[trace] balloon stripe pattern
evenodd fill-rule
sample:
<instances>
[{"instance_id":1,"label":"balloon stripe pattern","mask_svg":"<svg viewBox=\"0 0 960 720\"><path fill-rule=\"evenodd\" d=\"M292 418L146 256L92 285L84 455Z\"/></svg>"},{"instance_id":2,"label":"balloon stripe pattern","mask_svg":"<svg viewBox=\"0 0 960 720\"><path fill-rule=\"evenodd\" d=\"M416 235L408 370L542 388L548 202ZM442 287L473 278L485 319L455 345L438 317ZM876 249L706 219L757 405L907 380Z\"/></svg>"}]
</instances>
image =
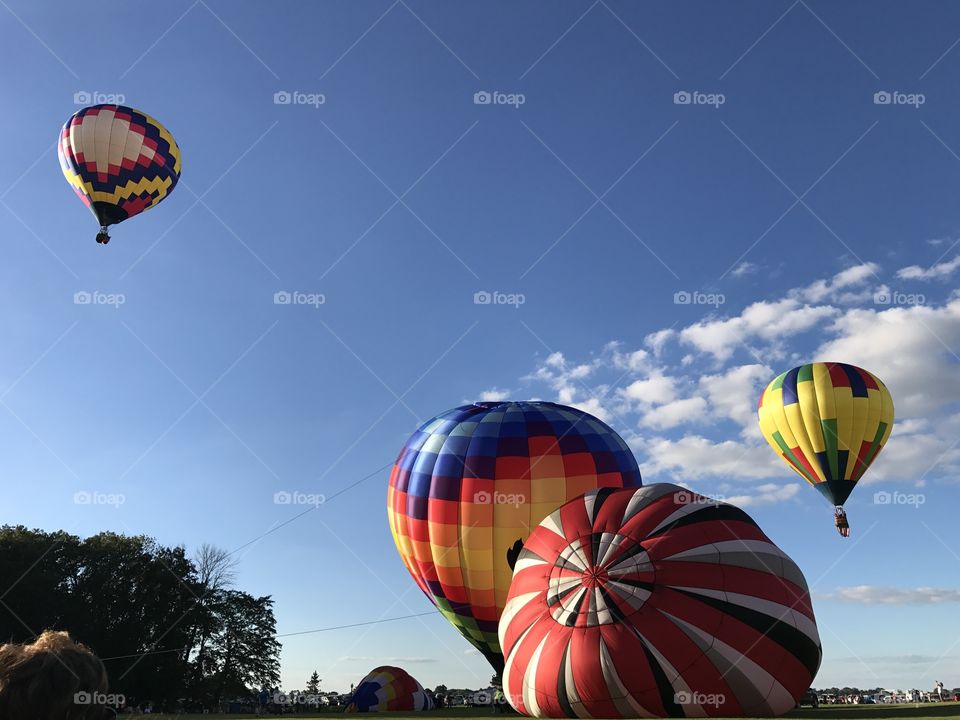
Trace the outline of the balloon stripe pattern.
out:
<instances>
[{"instance_id":1,"label":"balloon stripe pattern","mask_svg":"<svg viewBox=\"0 0 960 720\"><path fill-rule=\"evenodd\" d=\"M97 105L81 109L70 118L62 128L58 149L61 168L65 177L83 203L91 210L102 227L116 224L151 207L164 199L177 184L181 170L181 156L179 148L170 133L158 122L144 113L122 105Z\"/></svg>"},{"instance_id":2,"label":"balloon stripe pattern","mask_svg":"<svg viewBox=\"0 0 960 720\"><path fill-rule=\"evenodd\" d=\"M535 717L588 718L771 716L789 711L808 688L821 662L821 646L807 585L797 565L768 539L747 513L731 505L702 497L673 484L655 484L636 489L599 489L572 500L551 514L531 533L518 561L498 633L506 660L502 686L508 700L517 711Z\"/></svg>"},{"instance_id":3,"label":"balloon stripe pattern","mask_svg":"<svg viewBox=\"0 0 960 720\"><path fill-rule=\"evenodd\" d=\"M844 363L818 362L793 368L774 379L761 394L758 410L761 432L775 452L797 473L816 488L835 505L843 505L856 483L875 459L889 437L893 427L894 409L890 393L881 381L866 370Z\"/></svg>"},{"instance_id":4,"label":"balloon stripe pattern","mask_svg":"<svg viewBox=\"0 0 960 720\"><path fill-rule=\"evenodd\" d=\"M371 671L355 688L345 712L423 711L434 709L434 704L432 699L418 682L403 669L391 666L380 666Z\"/></svg>"},{"instance_id":5,"label":"balloon stripe pattern","mask_svg":"<svg viewBox=\"0 0 960 720\"><path fill-rule=\"evenodd\" d=\"M440 611L489 661L497 672L503 667L496 627L505 602L513 572L508 553L519 554L519 544L542 519L566 501L596 487L632 487L641 485L640 471L630 450L620 436L597 418L581 411L548 402L493 402L461 406L433 418L414 433L400 453L391 474L387 502L390 527L399 552L412 577Z\"/></svg>"}]
</instances>

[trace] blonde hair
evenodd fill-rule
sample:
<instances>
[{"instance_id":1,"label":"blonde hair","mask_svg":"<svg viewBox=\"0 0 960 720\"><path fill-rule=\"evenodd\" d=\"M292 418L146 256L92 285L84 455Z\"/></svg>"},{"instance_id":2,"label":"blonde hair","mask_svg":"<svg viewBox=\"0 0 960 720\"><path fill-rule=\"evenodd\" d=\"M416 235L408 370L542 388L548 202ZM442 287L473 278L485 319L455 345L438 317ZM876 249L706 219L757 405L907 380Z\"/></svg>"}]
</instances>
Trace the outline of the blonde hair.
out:
<instances>
[{"instance_id":1,"label":"blonde hair","mask_svg":"<svg viewBox=\"0 0 960 720\"><path fill-rule=\"evenodd\" d=\"M78 702L77 693L105 693L108 688L108 679L103 663L85 646L73 640L67 632L46 630L31 644L7 644L0 646L0 717L4 720L92 720L105 717L103 704Z\"/></svg>"}]
</instances>

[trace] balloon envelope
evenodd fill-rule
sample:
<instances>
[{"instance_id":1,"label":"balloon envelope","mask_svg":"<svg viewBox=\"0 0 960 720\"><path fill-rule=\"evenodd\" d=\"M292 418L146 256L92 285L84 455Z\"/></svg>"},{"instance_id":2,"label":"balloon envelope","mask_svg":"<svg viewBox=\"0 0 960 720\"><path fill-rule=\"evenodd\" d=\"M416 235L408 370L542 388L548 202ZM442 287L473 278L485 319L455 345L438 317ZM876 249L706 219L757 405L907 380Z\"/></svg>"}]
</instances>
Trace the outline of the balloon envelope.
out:
<instances>
[{"instance_id":1,"label":"balloon envelope","mask_svg":"<svg viewBox=\"0 0 960 720\"><path fill-rule=\"evenodd\" d=\"M155 119L137 110L119 105L96 105L78 110L63 126L58 147L58 153L63 174L80 199L92 212L100 225L104 227L121 222L155 205L165 199L177 184L181 169L180 150L170 133Z\"/></svg>"},{"instance_id":2,"label":"balloon envelope","mask_svg":"<svg viewBox=\"0 0 960 720\"><path fill-rule=\"evenodd\" d=\"M796 472L819 491L835 506L843 505L858 481L880 452L890 435L894 420L894 408L890 393L878 378L864 369L844 363L818 362L793 368L774 379L761 394L758 410L760 430L773 450Z\"/></svg>"},{"instance_id":3,"label":"balloon envelope","mask_svg":"<svg viewBox=\"0 0 960 720\"><path fill-rule=\"evenodd\" d=\"M380 666L371 671L355 688L345 712L422 711L433 709L433 701L420 684L403 669L391 666Z\"/></svg>"},{"instance_id":4,"label":"balloon envelope","mask_svg":"<svg viewBox=\"0 0 960 720\"><path fill-rule=\"evenodd\" d=\"M462 406L435 417L414 433L400 453L391 474L387 502L390 527L401 557L417 584L451 623L486 657L498 673L504 665L496 630L512 577L512 562L531 529L564 502L596 487L640 487L642 478L632 453L619 435L600 420L582 411L548 402L492 402Z\"/></svg>"},{"instance_id":5,"label":"balloon envelope","mask_svg":"<svg viewBox=\"0 0 960 720\"><path fill-rule=\"evenodd\" d=\"M799 569L742 510L668 483L633 489L591 491L554 511L532 532L519 559L498 632L506 659L502 685L508 700L518 712L537 717L590 717L609 718L779 715L790 710L809 687L821 661L821 647L807 585Z\"/></svg>"}]
</instances>

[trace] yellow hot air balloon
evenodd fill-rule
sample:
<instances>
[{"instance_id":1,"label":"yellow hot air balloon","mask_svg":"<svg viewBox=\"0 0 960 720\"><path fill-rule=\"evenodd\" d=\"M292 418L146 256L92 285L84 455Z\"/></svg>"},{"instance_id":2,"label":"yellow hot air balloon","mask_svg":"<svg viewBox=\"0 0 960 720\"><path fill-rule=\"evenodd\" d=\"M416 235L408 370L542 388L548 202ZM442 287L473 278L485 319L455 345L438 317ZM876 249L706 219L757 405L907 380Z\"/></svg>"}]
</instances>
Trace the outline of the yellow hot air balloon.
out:
<instances>
[{"instance_id":1,"label":"yellow hot air balloon","mask_svg":"<svg viewBox=\"0 0 960 720\"><path fill-rule=\"evenodd\" d=\"M849 528L843 506L856 484L880 452L890 435L894 420L894 407L890 392L878 378L864 369L844 363L819 362L796 367L778 376L766 388L761 396L758 409L760 429L773 450L794 470L824 495L836 508L836 524L842 536L849 536Z\"/></svg>"}]
</instances>

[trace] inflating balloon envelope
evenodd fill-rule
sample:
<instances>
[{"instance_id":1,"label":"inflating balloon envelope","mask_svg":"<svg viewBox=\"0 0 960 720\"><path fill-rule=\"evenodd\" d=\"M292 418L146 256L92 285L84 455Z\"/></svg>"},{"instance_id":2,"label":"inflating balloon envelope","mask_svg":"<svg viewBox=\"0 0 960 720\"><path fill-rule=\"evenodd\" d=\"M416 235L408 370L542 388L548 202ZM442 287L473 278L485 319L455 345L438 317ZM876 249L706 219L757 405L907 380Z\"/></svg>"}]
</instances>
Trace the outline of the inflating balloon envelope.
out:
<instances>
[{"instance_id":1,"label":"inflating balloon envelope","mask_svg":"<svg viewBox=\"0 0 960 720\"><path fill-rule=\"evenodd\" d=\"M821 662L821 647L808 589L800 569L742 510L667 483L636 488L594 490L563 505L534 528L520 554L498 633L506 660L502 686L510 705L527 716L561 718L726 717L779 715L792 709L811 683Z\"/></svg>"},{"instance_id":2,"label":"inflating balloon envelope","mask_svg":"<svg viewBox=\"0 0 960 720\"><path fill-rule=\"evenodd\" d=\"M605 423L582 411L548 402L489 402L458 407L433 418L414 433L400 453L391 474L387 504L390 527L399 552L410 574L439 611L485 656L498 674L504 666L496 629L510 586L513 565L531 529L567 500L599 487L634 487L642 485L637 463L623 439Z\"/></svg>"}]
</instances>

